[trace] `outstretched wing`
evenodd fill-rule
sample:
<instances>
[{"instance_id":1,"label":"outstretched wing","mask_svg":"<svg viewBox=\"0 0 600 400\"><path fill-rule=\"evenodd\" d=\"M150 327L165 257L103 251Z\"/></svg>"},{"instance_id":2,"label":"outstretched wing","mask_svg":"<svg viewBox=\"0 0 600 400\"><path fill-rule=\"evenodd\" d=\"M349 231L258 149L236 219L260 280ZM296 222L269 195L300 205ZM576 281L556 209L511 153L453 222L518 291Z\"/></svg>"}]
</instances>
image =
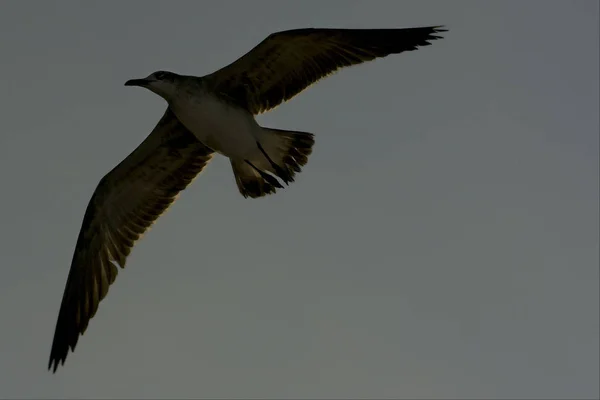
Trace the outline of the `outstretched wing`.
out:
<instances>
[{"instance_id":1,"label":"outstretched wing","mask_svg":"<svg viewBox=\"0 0 600 400\"><path fill-rule=\"evenodd\" d=\"M275 107L299 93L310 85L341 68L358 64L401 52L415 50L420 46L431 45L429 41L442 38L434 34L447 31L438 26L401 29L299 29L279 32L272 34L239 59L225 67L204 77L204 82L212 89L255 114L259 114Z\"/></svg>"},{"instance_id":2,"label":"outstretched wing","mask_svg":"<svg viewBox=\"0 0 600 400\"><path fill-rule=\"evenodd\" d=\"M169 107L152 132L135 150L100 181L88 205L76 245L59 313L48 366L55 372L60 361L63 365L69 350L74 350L80 334L84 333L91 318L95 315L99 303L106 295L118 272L115 263L124 268L127 257L135 243L141 236L175 200L179 192L186 188L208 163L213 155L213 151L204 145L176 119Z\"/></svg>"}]
</instances>

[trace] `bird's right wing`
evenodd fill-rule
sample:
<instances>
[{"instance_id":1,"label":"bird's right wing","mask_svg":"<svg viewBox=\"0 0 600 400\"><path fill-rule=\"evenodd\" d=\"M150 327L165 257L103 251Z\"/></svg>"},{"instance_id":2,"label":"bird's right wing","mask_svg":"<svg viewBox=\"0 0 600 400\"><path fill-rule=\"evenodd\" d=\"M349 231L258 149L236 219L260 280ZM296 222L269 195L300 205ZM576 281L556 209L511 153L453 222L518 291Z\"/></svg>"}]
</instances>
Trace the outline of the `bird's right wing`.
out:
<instances>
[{"instance_id":1,"label":"bird's right wing","mask_svg":"<svg viewBox=\"0 0 600 400\"><path fill-rule=\"evenodd\" d=\"M90 320L96 312L100 301L105 297L118 272L115 262L123 269L127 257L135 243L141 236L175 200L180 191L186 188L212 158L214 152L197 140L195 136L180 123L168 107L165 113L152 132L133 152L111 171L101 179L88 205L76 245L57 321L48 368L55 372L60 361L63 365L69 350L74 350L80 334L84 333Z\"/></svg>"}]
</instances>

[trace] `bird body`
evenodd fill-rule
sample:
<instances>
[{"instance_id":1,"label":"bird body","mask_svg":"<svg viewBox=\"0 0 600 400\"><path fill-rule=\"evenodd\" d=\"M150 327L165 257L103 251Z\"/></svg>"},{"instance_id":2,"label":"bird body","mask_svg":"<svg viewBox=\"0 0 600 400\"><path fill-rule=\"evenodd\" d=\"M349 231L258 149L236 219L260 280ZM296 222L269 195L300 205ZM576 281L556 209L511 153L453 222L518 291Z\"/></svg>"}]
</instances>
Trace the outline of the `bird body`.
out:
<instances>
[{"instance_id":1,"label":"bird body","mask_svg":"<svg viewBox=\"0 0 600 400\"><path fill-rule=\"evenodd\" d=\"M183 89L179 85L169 97L169 104L177 119L201 142L216 152L232 159L245 159L260 156L260 151L256 144L259 139L261 128L251 113L244 109L225 102L200 86L194 91Z\"/></svg>"},{"instance_id":2,"label":"bird body","mask_svg":"<svg viewBox=\"0 0 600 400\"><path fill-rule=\"evenodd\" d=\"M313 84L340 69L390 55L415 50L439 38L436 34L445 31L438 26L402 29L297 29L273 33L236 61L210 74L200 77L158 71L145 78L128 80L125 85L144 87L165 99L168 107L152 131L140 145L100 180L88 204L76 244L59 311L48 366L54 372L76 345L118 274L118 267L124 268L128 256L136 242L170 206L181 192L200 174L216 153L229 158L239 193L245 197L258 198L274 193L283 187L280 180L288 185L307 163L315 142L312 133L261 127L255 119L256 115L273 109Z\"/></svg>"},{"instance_id":3,"label":"bird body","mask_svg":"<svg viewBox=\"0 0 600 400\"><path fill-rule=\"evenodd\" d=\"M283 187L275 177L276 176L288 184L294 180L294 176L306 162L314 144L313 135L309 133L277 130L260 127L252 113L238 102L232 101L230 97L210 89L202 77L184 76L169 71L158 71L143 79L129 80L126 85L144 87L163 97L167 102L174 118L203 144L213 151L229 158L240 193L245 197L261 197Z\"/></svg>"}]
</instances>

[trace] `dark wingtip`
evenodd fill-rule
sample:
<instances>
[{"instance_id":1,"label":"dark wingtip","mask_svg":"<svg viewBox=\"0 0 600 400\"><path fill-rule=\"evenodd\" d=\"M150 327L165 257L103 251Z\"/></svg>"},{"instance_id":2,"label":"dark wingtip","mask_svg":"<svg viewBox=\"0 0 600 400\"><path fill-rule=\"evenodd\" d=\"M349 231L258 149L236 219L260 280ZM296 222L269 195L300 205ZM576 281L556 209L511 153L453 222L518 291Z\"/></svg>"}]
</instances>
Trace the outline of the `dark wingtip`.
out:
<instances>
[{"instance_id":1,"label":"dark wingtip","mask_svg":"<svg viewBox=\"0 0 600 400\"><path fill-rule=\"evenodd\" d=\"M63 359L62 364L61 361L62 360L56 359L51 356L51 357L48 364L48 370L55 374L58 368L60 362L62 365L64 365L64 361Z\"/></svg>"},{"instance_id":2,"label":"dark wingtip","mask_svg":"<svg viewBox=\"0 0 600 400\"><path fill-rule=\"evenodd\" d=\"M448 29L443 25L437 25L439 26L434 26L427 28L431 30L431 33L428 35L427 40L432 40L443 39L444 37L445 36L434 35L440 33L448 32Z\"/></svg>"}]
</instances>

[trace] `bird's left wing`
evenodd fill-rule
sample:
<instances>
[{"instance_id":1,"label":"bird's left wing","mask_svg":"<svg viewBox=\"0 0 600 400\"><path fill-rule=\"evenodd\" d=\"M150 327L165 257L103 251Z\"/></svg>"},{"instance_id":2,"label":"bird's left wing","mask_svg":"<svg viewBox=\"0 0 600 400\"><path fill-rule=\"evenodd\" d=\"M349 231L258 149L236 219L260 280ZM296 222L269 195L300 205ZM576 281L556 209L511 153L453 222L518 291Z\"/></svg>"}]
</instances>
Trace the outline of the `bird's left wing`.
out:
<instances>
[{"instance_id":1,"label":"bird's left wing","mask_svg":"<svg viewBox=\"0 0 600 400\"><path fill-rule=\"evenodd\" d=\"M165 113L152 132L133 152L111 171L101 179L88 205L76 245L57 321L48 368L55 372L60 361L63 365L69 350L74 350L80 334L84 333L90 320L96 312L100 301L105 297L118 272L116 264L123 268L127 257L135 243L141 236L175 200L180 191L186 188L212 158L214 152L197 140L195 136L180 123L168 107Z\"/></svg>"},{"instance_id":2,"label":"bird's left wing","mask_svg":"<svg viewBox=\"0 0 600 400\"><path fill-rule=\"evenodd\" d=\"M420 47L430 45L431 41L442 38L438 34L447 31L440 26L397 29L353 29L311 28L290 30L273 33L237 60L203 78L209 88L224 97L256 114L267 111L290 99L311 85L342 68L360 64L393 54L416 50Z\"/></svg>"}]
</instances>

